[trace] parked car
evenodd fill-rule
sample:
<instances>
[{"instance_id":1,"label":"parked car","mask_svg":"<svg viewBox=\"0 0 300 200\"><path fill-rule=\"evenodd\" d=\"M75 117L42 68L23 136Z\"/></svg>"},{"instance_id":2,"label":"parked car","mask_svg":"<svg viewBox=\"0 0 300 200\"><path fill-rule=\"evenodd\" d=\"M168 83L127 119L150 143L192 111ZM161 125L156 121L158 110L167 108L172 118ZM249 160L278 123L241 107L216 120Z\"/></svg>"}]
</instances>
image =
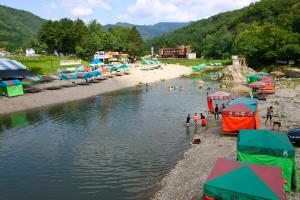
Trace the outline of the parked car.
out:
<instances>
[{"instance_id":1,"label":"parked car","mask_svg":"<svg viewBox=\"0 0 300 200\"><path fill-rule=\"evenodd\" d=\"M297 129L290 129L288 132L288 136L292 144L295 144L300 145L300 128L295 128Z\"/></svg>"}]
</instances>

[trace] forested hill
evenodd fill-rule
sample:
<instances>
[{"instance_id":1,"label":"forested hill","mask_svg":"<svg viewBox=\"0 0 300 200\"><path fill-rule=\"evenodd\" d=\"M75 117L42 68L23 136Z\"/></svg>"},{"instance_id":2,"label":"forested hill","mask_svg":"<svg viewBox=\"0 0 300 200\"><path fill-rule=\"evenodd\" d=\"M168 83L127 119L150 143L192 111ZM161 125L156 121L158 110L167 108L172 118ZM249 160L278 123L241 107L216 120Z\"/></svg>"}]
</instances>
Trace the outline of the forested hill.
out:
<instances>
[{"instance_id":1,"label":"forested hill","mask_svg":"<svg viewBox=\"0 0 300 200\"><path fill-rule=\"evenodd\" d=\"M104 29L107 30L112 27L117 26L132 28L134 25L140 33L143 39L149 39L154 37L159 36L165 33L171 32L175 30L179 29L191 23L192 22L162 22L152 25L136 25L127 23L123 23L119 22L115 24L110 24L104 25Z\"/></svg>"},{"instance_id":2,"label":"forested hill","mask_svg":"<svg viewBox=\"0 0 300 200\"><path fill-rule=\"evenodd\" d=\"M237 54L246 55L249 64L255 66L275 63L277 59L281 60L288 59L300 60L300 0L261 0L261 1L239 10L219 14L209 18L197 21L183 28L156 38L149 41L148 46L153 46L157 48L162 47L171 47L177 45L184 44L191 45L198 55L211 58L220 58L228 56L232 54Z\"/></svg>"},{"instance_id":3,"label":"forested hill","mask_svg":"<svg viewBox=\"0 0 300 200\"><path fill-rule=\"evenodd\" d=\"M4 47L9 50L10 49L14 49L26 45L26 43L30 43L36 36L41 27L42 24L45 20L29 12L8 7L0 5L0 47Z\"/></svg>"}]
</instances>

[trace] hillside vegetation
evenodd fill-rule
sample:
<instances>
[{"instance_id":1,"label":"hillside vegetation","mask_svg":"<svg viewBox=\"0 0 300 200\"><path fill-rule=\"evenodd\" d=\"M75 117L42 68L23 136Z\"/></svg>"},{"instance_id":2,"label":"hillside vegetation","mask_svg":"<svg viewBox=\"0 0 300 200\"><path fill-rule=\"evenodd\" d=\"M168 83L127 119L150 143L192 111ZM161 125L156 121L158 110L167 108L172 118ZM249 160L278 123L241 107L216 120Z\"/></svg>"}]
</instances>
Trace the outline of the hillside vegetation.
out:
<instances>
[{"instance_id":1,"label":"hillside vegetation","mask_svg":"<svg viewBox=\"0 0 300 200\"><path fill-rule=\"evenodd\" d=\"M126 23L120 23L120 22L113 25L111 24L105 25L103 26L105 30L108 30L113 27L118 26L124 27L131 28L135 26L141 35L142 38L145 39L149 39L154 37L159 36L165 33L171 32L175 30L179 29L191 23L192 22L162 22L152 25L137 25Z\"/></svg>"},{"instance_id":2,"label":"hillside vegetation","mask_svg":"<svg viewBox=\"0 0 300 200\"><path fill-rule=\"evenodd\" d=\"M29 12L8 7L0 5L0 47L4 47L8 50L14 50L18 48L22 47L34 41L42 25L45 20Z\"/></svg>"},{"instance_id":3,"label":"hillside vegetation","mask_svg":"<svg viewBox=\"0 0 300 200\"><path fill-rule=\"evenodd\" d=\"M263 0L242 9L219 14L209 18L197 21L183 28L148 41L147 47L154 46L155 48L164 47L171 47L182 44L191 45L193 49L199 57L220 59L228 57L233 54L245 55L249 64L253 66L269 65L274 63L278 60L296 60L300 59L300 0Z\"/></svg>"}]
</instances>

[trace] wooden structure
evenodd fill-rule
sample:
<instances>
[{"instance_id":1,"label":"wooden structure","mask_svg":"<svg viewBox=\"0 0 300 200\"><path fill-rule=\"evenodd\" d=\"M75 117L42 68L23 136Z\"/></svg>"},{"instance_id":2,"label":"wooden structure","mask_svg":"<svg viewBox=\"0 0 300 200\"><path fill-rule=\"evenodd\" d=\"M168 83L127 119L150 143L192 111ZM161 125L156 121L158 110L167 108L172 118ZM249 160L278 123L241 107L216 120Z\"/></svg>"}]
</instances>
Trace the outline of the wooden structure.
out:
<instances>
[{"instance_id":1,"label":"wooden structure","mask_svg":"<svg viewBox=\"0 0 300 200\"><path fill-rule=\"evenodd\" d=\"M160 51L160 57L163 58L188 58L189 54L191 51L191 47L189 46L180 45L182 46L178 46L174 48L161 48Z\"/></svg>"}]
</instances>

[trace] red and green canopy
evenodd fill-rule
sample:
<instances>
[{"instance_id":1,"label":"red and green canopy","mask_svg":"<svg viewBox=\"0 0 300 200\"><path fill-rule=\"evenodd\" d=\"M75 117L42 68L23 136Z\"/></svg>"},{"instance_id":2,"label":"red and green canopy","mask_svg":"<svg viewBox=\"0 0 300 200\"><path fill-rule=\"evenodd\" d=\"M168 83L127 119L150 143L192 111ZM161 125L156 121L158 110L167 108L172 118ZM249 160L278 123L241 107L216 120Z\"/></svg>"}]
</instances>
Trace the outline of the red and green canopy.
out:
<instances>
[{"instance_id":1,"label":"red and green canopy","mask_svg":"<svg viewBox=\"0 0 300 200\"><path fill-rule=\"evenodd\" d=\"M219 159L216 163L205 184L203 188L203 194L205 197L217 199L237 199L241 200L250 199L264 200L268 199L272 200L276 199L281 200L285 200L285 194L283 188L283 179L281 169L278 167L272 167L259 165L245 164L239 162L223 159Z\"/></svg>"},{"instance_id":2,"label":"red and green canopy","mask_svg":"<svg viewBox=\"0 0 300 200\"><path fill-rule=\"evenodd\" d=\"M238 136L237 148L238 152L238 160L247 163L258 164L272 166L276 166L281 167L283 174L284 179L288 182L284 186L285 190L289 192L294 188L297 192L299 187L298 182L297 161L295 155L295 150L289 141L288 137L285 133L275 132L267 130L241 130Z\"/></svg>"},{"instance_id":3,"label":"red and green canopy","mask_svg":"<svg viewBox=\"0 0 300 200\"><path fill-rule=\"evenodd\" d=\"M256 106L254 105L247 104L243 104L239 103L228 107L222 111L222 114L226 115L239 116L254 116L256 111Z\"/></svg>"},{"instance_id":4,"label":"red and green canopy","mask_svg":"<svg viewBox=\"0 0 300 200\"><path fill-rule=\"evenodd\" d=\"M211 100L227 100L231 99L231 94L226 92L220 91L213 93L209 95L208 94L208 99Z\"/></svg>"}]
</instances>

